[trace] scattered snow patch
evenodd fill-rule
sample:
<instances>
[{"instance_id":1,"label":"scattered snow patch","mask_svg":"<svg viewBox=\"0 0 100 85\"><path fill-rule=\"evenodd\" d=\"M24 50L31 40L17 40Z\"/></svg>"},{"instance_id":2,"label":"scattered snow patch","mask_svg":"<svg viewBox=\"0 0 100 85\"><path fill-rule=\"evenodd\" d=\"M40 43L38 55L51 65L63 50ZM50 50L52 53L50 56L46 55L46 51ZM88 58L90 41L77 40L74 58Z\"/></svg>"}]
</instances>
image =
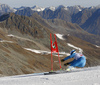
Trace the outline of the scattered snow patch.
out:
<instances>
[{"instance_id":1,"label":"scattered snow patch","mask_svg":"<svg viewBox=\"0 0 100 85\"><path fill-rule=\"evenodd\" d=\"M40 53L43 54L50 54L51 52L39 50L32 49L28 48L23 48L25 49L32 52L40 54Z\"/></svg>"},{"instance_id":2,"label":"scattered snow patch","mask_svg":"<svg viewBox=\"0 0 100 85\"><path fill-rule=\"evenodd\" d=\"M66 8L65 6L64 10L68 10L67 6Z\"/></svg>"},{"instance_id":3,"label":"scattered snow patch","mask_svg":"<svg viewBox=\"0 0 100 85\"><path fill-rule=\"evenodd\" d=\"M13 41L1 40L0 42L4 42L13 43Z\"/></svg>"},{"instance_id":4,"label":"scattered snow patch","mask_svg":"<svg viewBox=\"0 0 100 85\"><path fill-rule=\"evenodd\" d=\"M82 54L83 50L82 49L73 45L69 43L67 43L67 45L75 49L78 49L80 53L81 52Z\"/></svg>"},{"instance_id":5,"label":"scattered snow patch","mask_svg":"<svg viewBox=\"0 0 100 85\"><path fill-rule=\"evenodd\" d=\"M21 37L11 34L10 34L6 36L13 37L14 37L24 40L32 41L33 42L32 40L25 38Z\"/></svg>"},{"instance_id":6,"label":"scattered snow patch","mask_svg":"<svg viewBox=\"0 0 100 85\"><path fill-rule=\"evenodd\" d=\"M6 36L13 37L15 36L13 34L10 34Z\"/></svg>"},{"instance_id":7,"label":"scattered snow patch","mask_svg":"<svg viewBox=\"0 0 100 85\"><path fill-rule=\"evenodd\" d=\"M56 34L57 37L62 40L66 40L63 38L63 34Z\"/></svg>"},{"instance_id":8,"label":"scattered snow patch","mask_svg":"<svg viewBox=\"0 0 100 85\"><path fill-rule=\"evenodd\" d=\"M40 54L45 54L46 55L51 54L51 52L48 51L38 50L27 48L23 48L25 49L32 52ZM69 56L71 54L63 52L59 52L59 56L62 57L64 56L62 55L66 55ZM58 53L52 53L53 54L53 55L58 56Z\"/></svg>"},{"instance_id":9,"label":"scattered snow patch","mask_svg":"<svg viewBox=\"0 0 100 85\"><path fill-rule=\"evenodd\" d=\"M96 45L94 45L98 48L100 48L100 46Z\"/></svg>"},{"instance_id":10,"label":"scattered snow patch","mask_svg":"<svg viewBox=\"0 0 100 85\"><path fill-rule=\"evenodd\" d=\"M42 53L38 50L35 50L28 48L24 48L24 49L37 53Z\"/></svg>"}]
</instances>

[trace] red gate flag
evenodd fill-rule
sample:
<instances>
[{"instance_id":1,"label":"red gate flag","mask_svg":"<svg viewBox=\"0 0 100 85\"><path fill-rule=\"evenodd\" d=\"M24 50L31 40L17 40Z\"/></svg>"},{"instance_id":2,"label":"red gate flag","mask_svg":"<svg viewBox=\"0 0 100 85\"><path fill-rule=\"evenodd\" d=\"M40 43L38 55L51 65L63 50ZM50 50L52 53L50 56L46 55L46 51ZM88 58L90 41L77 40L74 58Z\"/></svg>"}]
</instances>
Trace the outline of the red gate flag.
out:
<instances>
[{"instance_id":1,"label":"red gate flag","mask_svg":"<svg viewBox=\"0 0 100 85\"><path fill-rule=\"evenodd\" d=\"M57 43L56 35L54 33L55 39L54 43L52 43L52 34L50 32L50 38L51 50L51 71L53 71L53 58L52 53L58 53L58 56L60 68L61 70L61 64L59 54Z\"/></svg>"},{"instance_id":2,"label":"red gate flag","mask_svg":"<svg viewBox=\"0 0 100 85\"><path fill-rule=\"evenodd\" d=\"M51 47L51 52L58 52L58 48L57 44L56 35L54 33L55 37L55 40L53 44L52 41L52 35L50 34Z\"/></svg>"}]
</instances>

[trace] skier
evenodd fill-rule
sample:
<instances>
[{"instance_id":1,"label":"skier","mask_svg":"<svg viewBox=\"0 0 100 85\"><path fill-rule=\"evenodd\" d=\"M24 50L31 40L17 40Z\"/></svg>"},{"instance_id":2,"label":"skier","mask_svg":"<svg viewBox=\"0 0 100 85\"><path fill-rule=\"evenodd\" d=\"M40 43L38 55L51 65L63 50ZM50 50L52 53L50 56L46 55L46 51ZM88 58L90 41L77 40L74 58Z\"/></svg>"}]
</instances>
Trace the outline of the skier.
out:
<instances>
[{"instance_id":1,"label":"skier","mask_svg":"<svg viewBox=\"0 0 100 85\"><path fill-rule=\"evenodd\" d=\"M74 58L74 60L68 63L64 64L64 66L70 65L66 70L66 71L70 71L71 70L75 67L84 67L86 63L86 59L84 55L81 53L76 53L76 50L72 50L70 53L70 56L67 57L61 60L61 62L65 62L63 61L67 60L71 58Z\"/></svg>"}]
</instances>

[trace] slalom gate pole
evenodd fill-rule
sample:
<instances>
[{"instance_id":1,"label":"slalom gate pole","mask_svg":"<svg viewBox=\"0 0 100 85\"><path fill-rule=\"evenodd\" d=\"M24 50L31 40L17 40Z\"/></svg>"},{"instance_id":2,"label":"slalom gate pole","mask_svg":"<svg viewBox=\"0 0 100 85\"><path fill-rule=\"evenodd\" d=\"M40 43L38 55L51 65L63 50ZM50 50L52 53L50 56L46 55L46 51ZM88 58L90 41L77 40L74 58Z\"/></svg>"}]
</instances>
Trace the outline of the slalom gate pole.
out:
<instances>
[{"instance_id":1,"label":"slalom gate pole","mask_svg":"<svg viewBox=\"0 0 100 85\"><path fill-rule=\"evenodd\" d=\"M59 52L57 42L56 35L54 33L56 44L58 54L58 58L59 62L60 70L62 70L61 63L59 55Z\"/></svg>"},{"instance_id":2,"label":"slalom gate pole","mask_svg":"<svg viewBox=\"0 0 100 85\"><path fill-rule=\"evenodd\" d=\"M51 72L53 72L53 60L52 51L51 54Z\"/></svg>"},{"instance_id":3,"label":"slalom gate pole","mask_svg":"<svg viewBox=\"0 0 100 85\"><path fill-rule=\"evenodd\" d=\"M58 57L60 68L60 70L62 70L61 63L59 55L59 51L58 53Z\"/></svg>"},{"instance_id":4,"label":"slalom gate pole","mask_svg":"<svg viewBox=\"0 0 100 85\"><path fill-rule=\"evenodd\" d=\"M51 51L51 72L53 72L53 61L52 50L52 36L50 32L50 39Z\"/></svg>"}]
</instances>

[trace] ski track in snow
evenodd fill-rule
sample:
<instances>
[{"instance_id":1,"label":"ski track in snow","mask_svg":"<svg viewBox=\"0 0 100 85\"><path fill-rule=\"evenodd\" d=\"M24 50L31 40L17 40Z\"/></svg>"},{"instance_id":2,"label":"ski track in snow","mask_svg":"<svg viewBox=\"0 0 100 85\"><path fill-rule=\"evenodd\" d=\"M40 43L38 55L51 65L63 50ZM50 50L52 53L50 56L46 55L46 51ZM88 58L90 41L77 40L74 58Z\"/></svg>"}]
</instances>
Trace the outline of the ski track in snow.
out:
<instances>
[{"instance_id":1,"label":"ski track in snow","mask_svg":"<svg viewBox=\"0 0 100 85\"><path fill-rule=\"evenodd\" d=\"M60 74L48 75L41 75L44 73L38 74L37 75L35 74L19 75L18 76L2 77L0 79L0 85L100 85L100 66L96 66L98 67L93 67L89 68L79 69L82 70L78 72L64 73Z\"/></svg>"}]
</instances>

